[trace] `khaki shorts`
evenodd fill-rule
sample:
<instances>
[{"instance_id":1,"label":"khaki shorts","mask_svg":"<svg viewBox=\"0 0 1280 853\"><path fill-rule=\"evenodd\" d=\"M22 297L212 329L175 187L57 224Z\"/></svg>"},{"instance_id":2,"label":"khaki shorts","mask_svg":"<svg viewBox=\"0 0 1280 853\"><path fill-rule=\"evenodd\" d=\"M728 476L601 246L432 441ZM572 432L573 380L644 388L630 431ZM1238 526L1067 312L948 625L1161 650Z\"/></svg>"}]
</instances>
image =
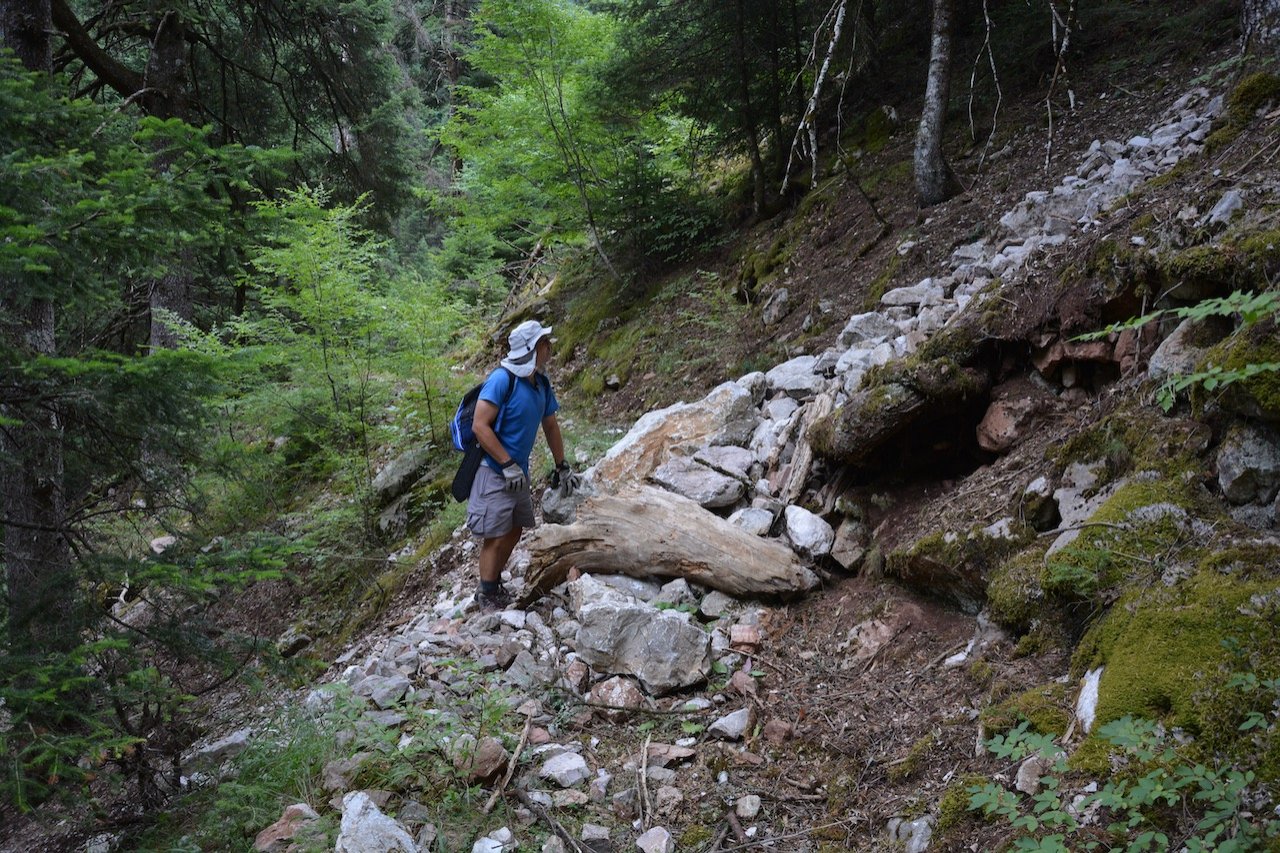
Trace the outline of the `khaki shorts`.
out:
<instances>
[{"instance_id":1,"label":"khaki shorts","mask_svg":"<svg viewBox=\"0 0 1280 853\"><path fill-rule=\"evenodd\" d=\"M466 524L473 534L488 539L504 536L516 527L531 528L536 524L529 485L516 492L506 491L505 478L484 462L477 471L468 500Z\"/></svg>"}]
</instances>

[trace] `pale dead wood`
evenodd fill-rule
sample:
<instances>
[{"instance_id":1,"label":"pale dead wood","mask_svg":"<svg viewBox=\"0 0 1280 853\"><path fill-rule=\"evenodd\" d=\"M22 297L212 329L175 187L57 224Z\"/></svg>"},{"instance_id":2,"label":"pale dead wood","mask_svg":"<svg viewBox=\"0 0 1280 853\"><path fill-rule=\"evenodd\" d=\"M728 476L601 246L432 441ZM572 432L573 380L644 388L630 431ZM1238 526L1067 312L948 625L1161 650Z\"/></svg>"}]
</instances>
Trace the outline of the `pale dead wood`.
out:
<instances>
[{"instance_id":1,"label":"pale dead wood","mask_svg":"<svg viewBox=\"0 0 1280 853\"><path fill-rule=\"evenodd\" d=\"M507 769L500 783L494 790L482 809L482 814L488 814L493 808L499 798L502 794L513 775L521 754L528 741L528 737L532 726L533 715L526 715L525 724L520 739L508 765Z\"/></svg>"},{"instance_id":2,"label":"pale dead wood","mask_svg":"<svg viewBox=\"0 0 1280 853\"><path fill-rule=\"evenodd\" d=\"M739 597L795 595L816 588L818 579L785 544L753 535L702 508L693 500L649 486L630 486L616 495L593 495L578 508L577 521L571 525L545 525L535 533L529 544L531 558L520 606L525 606L565 580L573 569L587 573L622 574L637 577L677 577Z\"/></svg>"},{"instance_id":3,"label":"pale dead wood","mask_svg":"<svg viewBox=\"0 0 1280 853\"><path fill-rule=\"evenodd\" d=\"M834 409L834 396L825 393L817 396L813 402L806 407L802 425L798 432L797 442L792 458L789 478L780 496L784 503L797 503L803 490L813 463L814 452L808 440L808 434L811 426L831 413Z\"/></svg>"}]
</instances>

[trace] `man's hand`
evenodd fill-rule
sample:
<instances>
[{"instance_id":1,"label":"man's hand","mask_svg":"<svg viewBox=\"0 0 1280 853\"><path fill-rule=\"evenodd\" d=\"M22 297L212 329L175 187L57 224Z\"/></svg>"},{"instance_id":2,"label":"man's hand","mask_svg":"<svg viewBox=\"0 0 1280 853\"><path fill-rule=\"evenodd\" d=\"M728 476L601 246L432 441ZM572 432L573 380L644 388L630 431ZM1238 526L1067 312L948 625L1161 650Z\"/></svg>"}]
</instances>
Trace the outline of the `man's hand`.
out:
<instances>
[{"instance_id":1,"label":"man's hand","mask_svg":"<svg viewBox=\"0 0 1280 853\"><path fill-rule=\"evenodd\" d=\"M580 486L580 477L573 472L567 460L563 460L556 465L551 478L551 484L553 488L561 490L562 494L566 497L572 496Z\"/></svg>"},{"instance_id":2,"label":"man's hand","mask_svg":"<svg viewBox=\"0 0 1280 853\"><path fill-rule=\"evenodd\" d=\"M517 461L511 458L508 462L503 465L501 470L505 481L505 490L512 492L520 491L527 486L527 477Z\"/></svg>"}]
</instances>

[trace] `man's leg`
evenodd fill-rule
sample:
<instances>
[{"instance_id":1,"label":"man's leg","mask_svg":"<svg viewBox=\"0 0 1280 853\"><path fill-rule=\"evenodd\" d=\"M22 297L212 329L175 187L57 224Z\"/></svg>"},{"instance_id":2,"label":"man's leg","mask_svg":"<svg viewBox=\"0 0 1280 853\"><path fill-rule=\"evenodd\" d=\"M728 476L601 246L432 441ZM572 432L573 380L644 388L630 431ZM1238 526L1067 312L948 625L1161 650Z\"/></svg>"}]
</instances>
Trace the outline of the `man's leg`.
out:
<instances>
[{"instance_id":1,"label":"man's leg","mask_svg":"<svg viewBox=\"0 0 1280 853\"><path fill-rule=\"evenodd\" d=\"M519 527L514 527L507 534L493 538L486 538L482 540L479 556L479 574L481 582L499 582L501 572L519 540L523 529Z\"/></svg>"}]
</instances>

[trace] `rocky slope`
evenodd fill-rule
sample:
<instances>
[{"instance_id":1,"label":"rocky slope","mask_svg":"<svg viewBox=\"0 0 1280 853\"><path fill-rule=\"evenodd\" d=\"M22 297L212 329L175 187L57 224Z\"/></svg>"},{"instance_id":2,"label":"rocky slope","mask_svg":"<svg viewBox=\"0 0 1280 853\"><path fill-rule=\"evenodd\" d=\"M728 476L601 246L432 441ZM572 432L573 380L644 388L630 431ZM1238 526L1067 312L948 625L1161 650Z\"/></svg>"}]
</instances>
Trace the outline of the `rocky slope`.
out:
<instances>
[{"instance_id":1,"label":"rocky slope","mask_svg":"<svg viewBox=\"0 0 1280 853\"><path fill-rule=\"evenodd\" d=\"M1196 87L1174 97L1142 128L1085 145L1065 178L1027 193L971 239L919 256L921 236L892 246L922 274L832 325L831 344L719 386L701 400L649 413L591 471L595 490L614 492L644 481L684 496L692 528L724 517L754 534L782 540L814 568L823 589L790 600L737 600L706 586L584 574L520 609L481 615L470 606L475 547L462 531L423 567L434 593L401 609L395 628L352 646L305 704L319 710L354 694L353 730L377 726L411 754L415 743L497 797L487 819L449 825L421 786L366 790L358 783L373 751L331 765L312 806L331 815L338 849L629 850L997 849L1018 834L1008 821L983 821L964 809L968 787L986 779L1030 796L1050 774L1071 813L1073 844L1105 839L1110 813L1087 802L1125 760L1099 744L1100 725L1133 713L1197 737L1202 753L1259 772L1229 818L1232 835L1262 825L1274 807L1274 718L1250 741L1233 736L1252 702L1227 686L1234 672L1276 675L1278 437L1274 381L1265 373L1162 414L1150 397L1154 381L1206 365L1269 361L1275 318L1249 326L1237 311L1200 325L1177 317L1084 342L1075 337L1154 306L1175 307L1268 281L1277 268L1269 199L1273 192L1271 95ZM1072 758L1068 768L996 758L982 743L1023 719ZM517 593L543 547L535 534L516 552L507 577ZM298 811L261 838L263 850L324 820ZM469 712L493 702L510 711L489 728L461 731ZM1147 813L1145 820L1176 839L1192 831L1177 815ZM550 495L543 508L566 523L575 511ZM785 313L780 281L772 289L776 323ZM840 309L817 301L805 322Z\"/></svg>"}]
</instances>

